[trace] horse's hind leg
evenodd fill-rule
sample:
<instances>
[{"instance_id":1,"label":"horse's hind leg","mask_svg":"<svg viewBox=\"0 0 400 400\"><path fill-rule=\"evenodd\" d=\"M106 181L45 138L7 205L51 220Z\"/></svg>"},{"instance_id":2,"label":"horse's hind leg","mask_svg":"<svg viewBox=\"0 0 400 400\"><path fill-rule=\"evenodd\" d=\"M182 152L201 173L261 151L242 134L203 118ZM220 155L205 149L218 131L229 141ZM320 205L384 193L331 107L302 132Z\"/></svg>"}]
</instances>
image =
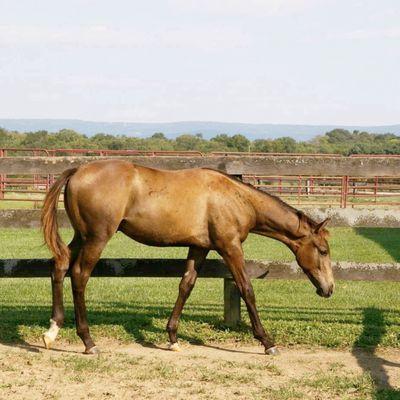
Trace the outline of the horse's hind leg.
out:
<instances>
[{"instance_id":1,"label":"horse's hind leg","mask_svg":"<svg viewBox=\"0 0 400 400\"><path fill-rule=\"evenodd\" d=\"M180 350L177 341L177 330L180 317L185 303L193 288L197 278L197 274L207 255L209 250L191 247L187 258L186 271L179 285L179 294L167 325L167 331L169 335L170 343L170 349L176 351Z\"/></svg>"},{"instance_id":2,"label":"horse's hind leg","mask_svg":"<svg viewBox=\"0 0 400 400\"><path fill-rule=\"evenodd\" d=\"M85 301L85 289L90 276L101 255L101 253L110 238L108 237L101 238L97 237L89 237L84 243L75 262L74 263L71 270L71 278L74 303L76 327L77 333L82 340L85 346L85 354L96 354L98 351L90 335L89 330Z\"/></svg>"},{"instance_id":3,"label":"horse's hind leg","mask_svg":"<svg viewBox=\"0 0 400 400\"><path fill-rule=\"evenodd\" d=\"M56 338L61 327L63 326L64 320L63 291L63 284L64 278L69 268L77 255L81 241L80 234L76 231L74 237L69 245L70 254L68 259L55 261L51 274L52 294L52 316L50 320L50 328L44 333L42 337L46 348L49 349Z\"/></svg>"}]
</instances>

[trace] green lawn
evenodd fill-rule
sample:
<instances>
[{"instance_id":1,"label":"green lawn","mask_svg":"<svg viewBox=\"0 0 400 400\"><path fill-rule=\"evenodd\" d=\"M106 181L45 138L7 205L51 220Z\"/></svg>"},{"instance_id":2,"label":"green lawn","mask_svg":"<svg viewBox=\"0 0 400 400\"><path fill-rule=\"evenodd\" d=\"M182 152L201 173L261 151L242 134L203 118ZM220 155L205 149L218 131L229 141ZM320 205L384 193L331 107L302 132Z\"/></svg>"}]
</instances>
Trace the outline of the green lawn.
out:
<instances>
[{"instance_id":1,"label":"green lawn","mask_svg":"<svg viewBox=\"0 0 400 400\"><path fill-rule=\"evenodd\" d=\"M333 260L344 261L371 262L400 262L400 229L370 228L331 228L330 246ZM0 229L0 258L38 258L50 256L44 244L39 229ZM160 248L141 245L120 233L116 233L103 253L103 257L171 258L186 258L187 248ZM294 260L292 253L282 244L274 240L256 235L250 235L245 244L245 256L249 259L258 259L286 261ZM71 238L72 230L62 229L62 234L66 243ZM219 257L215 252L211 252L209 257Z\"/></svg>"},{"instance_id":2,"label":"green lawn","mask_svg":"<svg viewBox=\"0 0 400 400\"><path fill-rule=\"evenodd\" d=\"M334 347L359 346L385 346L400 347L400 282L338 282L336 293L331 299L321 299L308 281L254 281L255 289L261 317L266 326L274 335L278 343L284 345L301 344ZM87 292L89 316L93 334L97 338L111 338L126 342L135 341L157 343L166 341L165 325L177 295L179 279L161 278L91 278ZM51 297L49 279L15 279L0 279L1 302L0 309L0 342L37 340L48 325ZM232 341L253 342L248 324L247 314L243 308L244 323L237 329L229 330L223 325L222 279L204 279L198 281L185 310L180 329L180 338L191 342L206 343ZM66 281L66 301L67 323L61 334L64 339L78 342L73 324L73 312L69 279Z\"/></svg>"},{"instance_id":3,"label":"green lawn","mask_svg":"<svg viewBox=\"0 0 400 400\"><path fill-rule=\"evenodd\" d=\"M310 282L306 281L254 281L261 317L267 327L275 336L278 343L284 345L297 344L318 345L334 347L351 346L387 346L400 347L400 282L338 282L336 291L332 299L323 299L317 296ZM179 279L115 278L91 278L88 288L88 311L93 333L96 338L114 338L122 341L163 342L167 338L164 329L177 294ZM48 326L51 296L49 279L0 279L0 341L5 342L39 339L42 332ZM185 312L180 329L180 339L204 343L240 340L246 342L253 341L248 325L247 313L243 309L244 323L238 329L230 330L223 326L222 279L199 279ZM400 229L365 229L331 228L331 244L333 259L366 262L395 262L400 260ZM0 229L0 258L49 257L48 253L37 230L29 229ZM186 249L146 247L138 244L119 233L110 242L104 253L104 257L185 257ZM254 235L247 240L245 247L247 258L275 260L293 260L293 255L281 244L272 240ZM61 334L65 340L77 341L73 324L73 314L69 284L67 279L66 300L67 324ZM71 234L71 230L62 230L63 235L66 240Z\"/></svg>"}]
</instances>

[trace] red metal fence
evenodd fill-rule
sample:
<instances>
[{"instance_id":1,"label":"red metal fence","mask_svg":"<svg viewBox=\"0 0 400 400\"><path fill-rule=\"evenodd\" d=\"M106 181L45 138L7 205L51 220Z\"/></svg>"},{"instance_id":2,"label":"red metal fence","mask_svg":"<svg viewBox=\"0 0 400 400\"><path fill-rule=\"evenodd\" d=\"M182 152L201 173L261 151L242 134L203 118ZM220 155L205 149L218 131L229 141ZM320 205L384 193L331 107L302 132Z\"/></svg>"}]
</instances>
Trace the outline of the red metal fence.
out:
<instances>
[{"instance_id":1,"label":"red metal fence","mask_svg":"<svg viewBox=\"0 0 400 400\"><path fill-rule=\"evenodd\" d=\"M290 204L316 206L339 207L344 208L348 207L367 206L396 206L400 205L400 177L375 177L371 178L344 176L328 176L324 177L304 176L282 176L244 175L243 180L262 190L275 195L285 200Z\"/></svg>"},{"instance_id":2,"label":"red metal fence","mask_svg":"<svg viewBox=\"0 0 400 400\"><path fill-rule=\"evenodd\" d=\"M57 177L54 175L12 175L0 174L0 201L14 202L22 202L30 204L36 207L41 207L42 202L46 193ZM19 206L15 203L18 208Z\"/></svg>"},{"instance_id":3,"label":"red metal fence","mask_svg":"<svg viewBox=\"0 0 400 400\"><path fill-rule=\"evenodd\" d=\"M288 203L300 206L352 207L363 206L383 206L387 207L400 205L400 177L379 177L367 178L351 176L307 176L303 175L293 176L244 175L243 180L262 190L281 197ZM115 156L194 157L213 156L217 157L232 156L280 156L300 156L334 158L343 156L336 154L261 153L219 152L214 152L205 154L197 151L153 151L131 150L83 149L0 148L0 157L9 157L25 155L39 157L74 156ZM55 179L56 175L10 175L0 174L0 200L12 202L11 206L19 204L20 207L33 206L40 207L45 194ZM362 155L364 157L400 157L400 155ZM352 157L360 157L361 155L353 155Z\"/></svg>"},{"instance_id":4,"label":"red metal fence","mask_svg":"<svg viewBox=\"0 0 400 400\"><path fill-rule=\"evenodd\" d=\"M301 206L315 206L338 207L344 208L348 207L377 206L387 207L400 205L400 177L378 177L370 178L343 176L316 177L312 176L278 176L256 175L243 175L243 181L271 194L278 196L290 204ZM57 176L53 175L2 175L0 177L0 200L10 202L17 207L41 207L42 202L45 194Z\"/></svg>"}]
</instances>

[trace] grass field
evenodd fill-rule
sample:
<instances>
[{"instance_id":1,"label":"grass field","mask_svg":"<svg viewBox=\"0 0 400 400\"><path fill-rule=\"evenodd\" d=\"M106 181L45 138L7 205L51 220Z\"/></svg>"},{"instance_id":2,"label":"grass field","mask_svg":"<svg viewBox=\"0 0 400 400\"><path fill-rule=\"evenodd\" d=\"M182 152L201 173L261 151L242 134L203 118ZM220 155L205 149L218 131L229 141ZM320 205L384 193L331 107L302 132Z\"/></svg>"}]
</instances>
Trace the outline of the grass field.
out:
<instances>
[{"instance_id":1,"label":"grass field","mask_svg":"<svg viewBox=\"0 0 400 400\"><path fill-rule=\"evenodd\" d=\"M281 344L313 344L325 346L387 346L400 347L400 282L338 282L336 294L329 300L319 298L308 281L267 281L254 281L262 319ZM109 337L124 341L132 340L158 342L166 339L164 328L177 294L178 279L112 278L92 278L88 288L88 308L94 335L100 337ZM38 337L48 323L50 304L50 284L48 279L2 279L0 283L0 341L30 340ZM243 309L244 325L234 330L225 329L222 319L222 279L200 279L185 311L181 329L181 339L203 343L215 341L253 340L248 328L247 314ZM395 262L399 260L400 229L365 229L331 228L332 259L366 262ZM37 229L1 229L0 234L0 253L2 258L49 257ZM185 257L186 249L149 247L140 245L118 233L109 244L103 255L107 257ZM293 255L280 243L252 234L245 243L246 258L277 260L293 260ZM61 335L68 340L76 340L72 320L73 314L69 288L66 292L67 327ZM66 240L71 236L71 230L63 230L62 234Z\"/></svg>"},{"instance_id":2,"label":"grass field","mask_svg":"<svg viewBox=\"0 0 400 400\"><path fill-rule=\"evenodd\" d=\"M387 263L400 261L400 229L370 228L330 228L331 237L329 241L331 248L332 259L340 261L375 262ZM50 257L49 253L43 243L42 237L38 229L0 229L0 258L31 258ZM103 257L169 258L186 258L187 248L160 248L141 245L120 233L116 233L103 252ZM286 261L290 261L295 258L290 251L283 245L276 241L256 235L249 235L244 246L246 259L258 259ZM66 243L72 237L72 231L68 229L61 229L62 235ZM215 252L211 252L209 257L219 257Z\"/></svg>"},{"instance_id":3,"label":"grass field","mask_svg":"<svg viewBox=\"0 0 400 400\"><path fill-rule=\"evenodd\" d=\"M400 283L391 282L338 282L335 295L330 299L319 298L308 281L280 281L254 281L255 289L261 318L280 344L285 345L301 344L334 347L349 347L353 346L370 347L383 346L400 347ZM165 326L177 295L178 279L155 278L91 278L87 291L89 318L94 336L98 338L110 338L125 342L133 341L159 343L166 341ZM51 296L49 279L2 279L0 283L1 299L0 342L37 340L48 325ZM228 329L223 325L222 279L199 279L186 307L180 328L180 339L197 343L228 342L237 341L253 343L252 335L249 329L247 314L243 308L244 323L236 329ZM62 330L61 337L69 341L77 341L73 320L73 311L69 283L67 279L66 290L66 303L67 321L66 328Z\"/></svg>"},{"instance_id":4,"label":"grass field","mask_svg":"<svg viewBox=\"0 0 400 400\"><path fill-rule=\"evenodd\" d=\"M277 344L295 352L291 359L287 353L272 364L249 354L241 354L246 361L215 361L211 350L219 346L254 345L246 309L242 306L243 323L231 330L223 324L223 279L199 279L183 313L178 334L179 340L184 343L203 344L210 353L197 355L196 345L186 357L160 362L162 355L149 352L147 346L164 345L167 340L165 326L177 295L179 278L91 278L87 291L87 304L90 327L94 339L105 347L107 343L122 345L138 342L146 346L146 350L134 349L138 354L107 353L100 359L81 359L79 355L60 352L56 356L42 352L15 353L17 346L39 342L42 332L48 328L51 305L50 279L0 279L0 343L6 345L0 357L0 365L7 366L5 383L0 382L0 393L12 397L16 393L32 390L44 393L40 381L50 374L57 380L52 393L67 393L67 386L76 388L98 381L100 386L107 382L107 392L98 392L91 386L93 398L119 397L121 384L128 394L148 392L148 398L156 398L164 389L186 394L180 398L224 398L224 393L240 398L276 399L316 398L321 399L400 399L400 392L393 386L380 386L377 372L368 372L371 365L379 372L386 364L384 359L374 355L375 350L390 352L395 348L400 349L400 282L338 282L334 296L328 300L318 297L309 281L257 280L253 282L261 318L267 330L273 334ZM400 262L400 229L365 229L331 228L332 259L365 262ZM49 256L37 229L0 229L0 258L28 258ZM185 257L186 249L145 247L117 233L102 255L108 257ZM245 246L246 258L293 261L293 255L280 243L257 236L249 236ZM61 331L58 346L84 348L75 333L70 283L66 278L65 289L66 323ZM317 346L346 350L335 357L340 361L319 360ZM33 366L37 377L30 383L20 374ZM357 372L348 365L350 354L359 366ZM359 349L367 349L371 361L368 365ZM71 230L61 230L64 240L70 238ZM311 366L305 347L315 356ZM294 369L304 373L296 378L290 377ZM228 357L229 352L222 352L221 357Z\"/></svg>"}]
</instances>

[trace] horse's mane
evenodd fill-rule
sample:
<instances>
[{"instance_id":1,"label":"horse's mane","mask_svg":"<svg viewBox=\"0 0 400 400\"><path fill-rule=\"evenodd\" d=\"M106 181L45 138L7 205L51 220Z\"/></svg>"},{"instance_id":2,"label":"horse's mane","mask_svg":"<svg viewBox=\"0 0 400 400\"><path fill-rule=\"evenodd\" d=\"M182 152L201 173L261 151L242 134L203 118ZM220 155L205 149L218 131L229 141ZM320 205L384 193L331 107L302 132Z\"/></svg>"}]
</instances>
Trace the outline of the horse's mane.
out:
<instances>
[{"instance_id":1,"label":"horse's mane","mask_svg":"<svg viewBox=\"0 0 400 400\"><path fill-rule=\"evenodd\" d=\"M314 228L318 225L314 220L307 215L301 211L290 205L274 194L268 193L255 187L249 183L244 182L237 177L228 174L228 173L215 169L207 167L203 167L202 169L213 171L225 176L231 180L244 186L273 200L288 211L296 214L300 218L305 218L309 225Z\"/></svg>"}]
</instances>

